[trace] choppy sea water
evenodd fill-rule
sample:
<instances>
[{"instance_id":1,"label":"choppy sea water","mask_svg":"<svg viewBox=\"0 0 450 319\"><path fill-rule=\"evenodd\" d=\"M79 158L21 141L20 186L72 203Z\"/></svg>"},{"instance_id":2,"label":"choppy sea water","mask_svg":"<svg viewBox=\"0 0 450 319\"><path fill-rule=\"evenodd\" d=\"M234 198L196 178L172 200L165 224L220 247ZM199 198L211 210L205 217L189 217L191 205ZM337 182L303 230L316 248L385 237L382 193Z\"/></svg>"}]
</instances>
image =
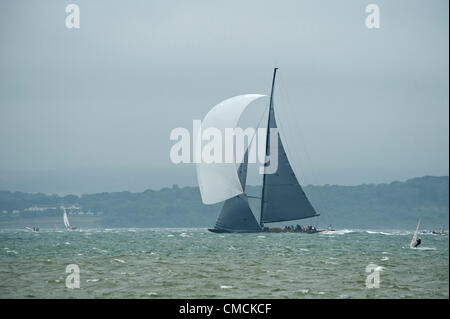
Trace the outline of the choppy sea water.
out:
<instances>
[{"instance_id":1,"label":"choppy sea water","mask_svg":"<svg viewBox=\"0 0 450 319\"><path fill-rule=\"evenodd\" d=\"M284 233L228 234L213 234L204 229L99 229L73 231L43 229L37 233L24 230L0 230L0 298L449 298L449 237L445 235L422 234L422 247L413 250L408 247L413 233L405 231L384 231L340 230L333 232L314 234ZM77 264L80 270L80 289L70 289L66 287L66 267L70 264ZM379 288L366 288L366 266L375 263L380 277Z\"/></svg>"}]
</instances>

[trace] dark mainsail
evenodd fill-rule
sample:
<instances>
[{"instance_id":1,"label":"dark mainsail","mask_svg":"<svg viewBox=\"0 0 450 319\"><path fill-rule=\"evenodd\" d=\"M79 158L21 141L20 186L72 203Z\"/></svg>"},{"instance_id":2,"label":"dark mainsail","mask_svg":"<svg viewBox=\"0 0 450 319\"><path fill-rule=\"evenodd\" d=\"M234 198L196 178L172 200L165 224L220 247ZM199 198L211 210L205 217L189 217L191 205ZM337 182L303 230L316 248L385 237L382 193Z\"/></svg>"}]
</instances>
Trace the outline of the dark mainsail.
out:
<instances>
[{"instance_id":1,"label":"dark mainsail","mask_svg":"<svg viewBox=\"0 0 450 319\"><path fill-rule=\"evenodd\" d=\"M265 174L263 180L262 201L261 205L260 226L263 227L264 223L287 221L300 219L318 216L298 182L296 177L289 162L281 140L278 134L278 170L273 174ZM277 128L273 104L274 87L277 68L274 71L270 100L268 124L268 129L266 141L266 156L269 156L270 144L270 128Z\"/></svg>"},{"instance_id":2,"label":"dark mainsail","mask_svg":"<svg viewBox=\"0 0 450 319\"><path fill-rule=\"evenodd\" d=\"M244 192L243 194L236 196L225 201L219 216L216 222L215 228L210 230L214 232L257 232L261 231L257 221L254 216L250 208L246 194ZM238 171L239 180L244 190L246 182L248 161L248 149L245 155L244 160L240 165Z\"/></svg>"}]
</instances>

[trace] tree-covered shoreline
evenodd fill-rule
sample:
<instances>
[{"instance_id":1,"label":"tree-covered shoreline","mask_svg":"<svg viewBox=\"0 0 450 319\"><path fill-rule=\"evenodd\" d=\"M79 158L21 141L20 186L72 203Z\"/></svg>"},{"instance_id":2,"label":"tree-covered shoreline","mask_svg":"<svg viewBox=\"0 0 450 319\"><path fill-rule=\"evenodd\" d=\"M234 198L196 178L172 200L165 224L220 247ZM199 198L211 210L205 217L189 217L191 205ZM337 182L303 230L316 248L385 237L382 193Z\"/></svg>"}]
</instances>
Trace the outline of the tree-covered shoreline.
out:
<instances>
[{"instance_id":1,"label":"tree-covered shoreline","mask_svg":"<svg viewBox=\"0 0 450 319\"><path fill-rule=\"evenodd\" d=\"M175 185L170 188L165 188L158 190L148 190L139 193L119 192L64 196L5 191L0 191L0 227L5 228L32 220L33 222L52 219L58 224L62 214L60 206L75 207L71 210L71 220L85 221L92 220L93 226L104 227L208 227L214 225L222 204L210 205L202 205L198 187L179 187ZM378 228L403 229L415 226L418 216L422 217L424 227L433 228L448 227L449 215L449 176L440 177L426 176L408 180L404 182L394 182L386 184L369 184L354 186L327 185L319 186L305 185L304 190L321 217L317 220L301 220L294 223L307 224L318 223L323 226L330 224L336 227L359 228ZM251 194L257 195L261 188L257 186L248 186L247 191ZM254 213L258 216L258 206L253 205Z\"/></svg>"}]
</instances>

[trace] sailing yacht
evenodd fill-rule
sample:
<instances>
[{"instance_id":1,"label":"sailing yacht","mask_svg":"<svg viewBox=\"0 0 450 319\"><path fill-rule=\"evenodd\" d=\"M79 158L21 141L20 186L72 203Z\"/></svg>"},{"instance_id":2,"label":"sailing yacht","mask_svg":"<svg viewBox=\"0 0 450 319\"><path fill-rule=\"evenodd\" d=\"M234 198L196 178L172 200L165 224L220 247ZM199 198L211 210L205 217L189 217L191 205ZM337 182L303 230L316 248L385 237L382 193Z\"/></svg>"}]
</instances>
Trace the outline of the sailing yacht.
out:
<instances>
[{"instance_id":1,"label":"sailing yacht","mask_svg":"<svg viewBox=\"0 0 450 319\"><path fill-rule=\"evenodd\" d=\"M64 213L63 214L63 221L65 226L67 230L75 230L78 228L74 227L70 226L70 225L66 211L65 207L62 207Z\"/></svg>"},{"instance_id":2,"label":"sailing yacht","mask_svg":"<svg viewBox=\"0 0 450 319\"><path fill-rule=\"evenodd\" d=\"M277 118L274 103L274 91L277 71L275 67L273 74L270 97L266 139L266 148L265 152L266 158L275 151L278 155L278 170L272 174L266 174L269 163L265 163L262 187L262 197L258 198L261 202L258 222L249 205L249 198L255 198L247 195L245 191L248 162L248 148L245 153L243 162L237 168L235 163L205 163L201 162L196 164L198 182L202 200L204 204L213 204L225 201L214 227L208 230L217 233L236 233L269 231L278 232L282 229L278 227L266 227L270 223L297 220L319 216L311 204L299 183L286 154L284 144L278 134L278 143L273 143L275 150L271 149L270 128L277 128ZM266 95L248 94L234 97L221 102L211 109L200 124L202 128L214 127L219 128L235 127L244 111L249 104Z\"/></svg>"}]
</instances>

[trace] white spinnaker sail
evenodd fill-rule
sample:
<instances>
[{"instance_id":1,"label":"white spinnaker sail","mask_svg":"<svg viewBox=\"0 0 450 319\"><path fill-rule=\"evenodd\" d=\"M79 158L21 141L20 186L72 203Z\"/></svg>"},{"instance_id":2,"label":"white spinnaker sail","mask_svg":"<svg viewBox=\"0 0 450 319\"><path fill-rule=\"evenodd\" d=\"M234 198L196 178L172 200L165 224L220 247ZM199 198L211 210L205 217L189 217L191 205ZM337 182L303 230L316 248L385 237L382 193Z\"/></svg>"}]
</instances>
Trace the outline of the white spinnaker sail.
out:
<instances>
[{"instance_id":1,"label":"white spinnaker sail","mask_svg":"<svg viewBox=\"0 0 450 319\"><path fill-rule=\"evenodd\" d=\"M225 163L223 155L222 157L222 163L204 163L204 161L196 164L198 182L202 200L204 204L214 204L228 199L243 193L243 190L238 176L236 163ZM249 104L266 95L254 94L247 94L233 97L223 101L212 108L206 115L201 124L201 128L199 134L209 128L216 128L221 132L223 137L225 137L225 128L234 128L236 127L243 112ZM201 136L196 135L195 141L201 141Z\"/></svg>"},{"instance_id":2,"label":"white spinnaker sail","mask_svg":"<svg viewBox=\"0 0 450 319\"><path fill-rule=\"evenodd\" d=\"M70 226L67 214L64 208L63 221L64 219L64 224L66 228L69 228Z\"/></svg>"},{"instance_id":3,"label":"white spinnaker sail","mask_svg":"<svg viewBox=\"0 0 450 319\"><path fill-rule=\"evenodd\" d=\"M413 246L416 240L420 224L421 220L420 217L417 225L416 230L413 236L412 240L410 244L410 249Z\"/></svg>"}]
</instances>

